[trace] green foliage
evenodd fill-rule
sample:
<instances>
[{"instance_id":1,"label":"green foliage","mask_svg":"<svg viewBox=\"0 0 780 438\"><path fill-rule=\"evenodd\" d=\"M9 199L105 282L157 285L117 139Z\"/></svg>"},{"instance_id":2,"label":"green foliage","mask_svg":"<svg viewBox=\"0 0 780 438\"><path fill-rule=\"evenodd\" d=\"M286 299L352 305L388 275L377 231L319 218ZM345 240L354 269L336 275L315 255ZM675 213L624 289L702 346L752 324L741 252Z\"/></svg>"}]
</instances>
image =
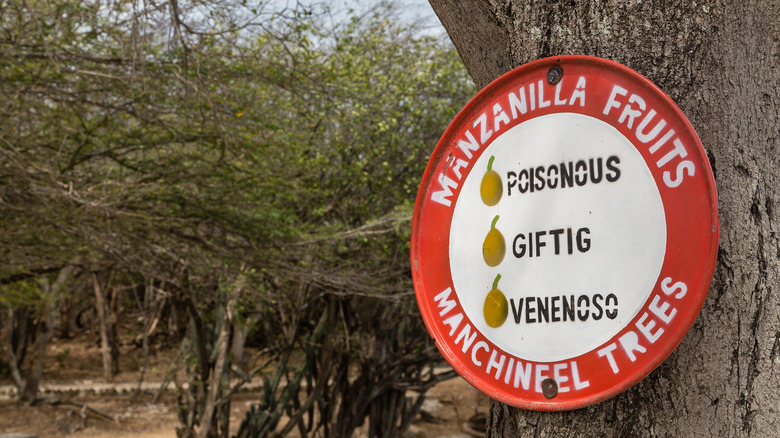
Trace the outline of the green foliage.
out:
<instances>
[{"instance_id":1,"label":"green foliage","mask_svg":"<svg viewBox=\"0 0 780 438\"><path fill-rule=\"evenodd\" d=\"M34 280L24 280L0 287L0 307L11 308L26 306L35 306L46 301L50 298Z\"/></svg>"},{"instance_id":2,"label":"green foliage","mask_svg":"<svg viewBox=\"0 0 780 438\"><path fill-rule=\"evenodd\" d=\"M455 51L438 37L424 36L395 19L392 5L332 24L328 11L302 7L271 13L258 4L238 1L174 2L158 7L154 3L81 1L21 2L3 1L0 13L0 257L3 305L33 296L31 279L79 260L86 271L110 270L148 279L173 292L175 303L192 303L183 313L205 333L190 334L209 346L204 351L185 349L193 367L201 353L199 384L204 384L213 360L220 309L225 309L225 291L240 272L247 284L237 303L236 321L249 321L272 353L295 347L315 364L326 349L340 366L373 364L373 382L399 378L383 361L425 351L421 364L436 356L414 307L408 256L409 229L413 200L429 154L456 111L474 91ZM327 331L321 349L307 344L316 326ZM350 386L317 391L339 399ZM325 308L330 319L317 325ZM343 431L355 429L350 418ZM386 331L402 330L383 340ZM189 409L203 400L188 400Z\"/></svg>"},{"instance_id":3,"label":"green foliage","mask_svg":"<svg viewBox=\"0 0 780 438\"><path fill-rule=\"evenodd\" d=\"M127 18L131 3L105 5L62 1L31 5L9 2L2 20L8 42L0 47L0 96L5 104L0 139L8 163L2 179L3 194L2 249L10 263L3 268L4 275L56 266L75 252L103 260L117 259L146 271L151 263L175 263L204 249L189 266L214 263L210 258L256 259L255 266L273 265L275 260L300 258L285 246L342 232L381 219L403 206L407 214L428 154L447 122L472 89L454 51L433 37L421 37L379 13L326 28L313 16L290 19L278 17L260 34L239 31L193 35L174 44L150 34L157 19L149 10L134 21Z\"/></svg>"}]
</instances>

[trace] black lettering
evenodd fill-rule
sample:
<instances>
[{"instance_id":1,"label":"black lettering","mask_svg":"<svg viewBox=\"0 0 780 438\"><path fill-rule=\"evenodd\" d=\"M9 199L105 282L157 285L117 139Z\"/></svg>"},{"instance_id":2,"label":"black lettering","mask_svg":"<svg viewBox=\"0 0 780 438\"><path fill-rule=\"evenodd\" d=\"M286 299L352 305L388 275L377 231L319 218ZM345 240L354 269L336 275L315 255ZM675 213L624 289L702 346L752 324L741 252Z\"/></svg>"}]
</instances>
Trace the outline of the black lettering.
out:
<instances>
[{"instance_id":1,"label":"black lettering","mask_svg":"<svg viewBox=\"0 0 780 438\"><path fill-rule=\"evenodd\" d=\"M520 298L519 300L519 304L516 308L515 304L515 300L510 298L510 302L513 314L514 319L516 324L520 323L522 318L523 302L524 298Z\"/></svg>"},{"instance_id":2,"label":"black lettering","mask_svg":"<svg viewBox=\"0 0 780 438\"><path fill-rule=\"evenodd\" d=\"M544 297L542 302L542 297L537 297L537 304L538 322L549 322L549 315L548 311L549 303L549 297Z\"/></svg>"},{"instance_id":3,"label":"black lettering","mask_svg":"<svg viewBox=\"0 0 780 438\"><path fill-rule=\"evenodd\" d=\"M542 166L540 166L535 169L535 174L536 180L535 189L539 191L543 190L545 187L545 168Z\"/></svg>"},{"instance_id":4,"label":"black lettering","mask_svg":"<svg viewBox=\"0 0 780 438\"><path fill-rule=\"evenodd\" d=\"M570 295L568 300L566 300L566 297L563 297L563 321L567 321L567 319L573 321L575 320L575 308L574 295Z\"/></svg>"},{"instance_id":5,"label":"black lettering","mask_svg":"<svg viewBox=\"0 0 780 438\"><path fill-rule=\"evenodd\" d=\"M579 229L577 233L577 249L582 253L589 251L591 245L591 241L589 237L583 237L583 234L590 235L590 230L586 227Z\"/></svg>"},{"instance_id":6,"label":"black lettering","mask_svg":"<svg viewBox=\"0 0 780 438\"><path fill-rule=\"evenodd\" d=\"M528 170L524 169L519 172L517 186L520 193L525 193L527 192L529 187L527 181L524 185L523 180L523 179L528 180L529 176L528 175Z\"/></svg>"},{"instance_id":7,"label":"black lettering","mask_svg":"<svg viewBox=\"0 0 780 438\"><path fill-rule=\"evenodd\" d=\"M594 312L592 316L593 320L600 320L603 316L603 309L601 305L599 303L603 298L603 296L599 294L594 295L594 296L592 301L594 306L598 312L598 313Z\"/></svg>"},{"instance_id":8,"label":"black lettering","mask_svg":"<svg viewBox=\"0 0 780 438\"><path fill-rule=\"evenodd\" d=\"M552 297L551 298L551 311L550 309L551 317L551 321L554 322L558 322L562 319L559 315L559 311L562 309L555 302L560 301L561 297L559 296L554 296Z\"/></svg>"},{"instance_id":9,"label":"black lettering","mask_svg":"<svg viewBox=\"0 0 780 438\"><path fill-rule=\"evenodd\" d=\"M615 319L619 313L617 308L618 304L618 300L615 294L609 293L605 300L605 307L614 306L614 309L606 310L606 316L610 319ZM611 301L614 301L614 304L611 304Z\"/></svg>"},{"instance_id":10,"label":"black lettering","mask_svg":"<svg viewBox=\"0 0 780 438\"><path fill-rule=\"evenodd\" d=\"M512 244L512 249L513 253L516 258L522 258L527 255L530 258L541 256L542 249L548 245L548 239L552 242L555 256L562 254L565 246L566 253L572 255L575 249L581 253L585 253L589 251L592 245L591 232L588 227L583 227L575 230L570 228L560 228L549 230L543 230L517 234L514 238ZM545 238L548 234L552 237L549 239ZM566 241L563 241L564 232Z\"/></svg>"},{"instance_id":11,"label":"black lettering","mask_svg":"<svg viewBox=\"0 0 780 438\"><path fill-rule=\"evenodd\" d=\"M561 188L572 187L574 186L574 179L573 162L568 162L568 169L566 166L567 163L561 163L560 165L561 173L560 171L561 178L560 176L561 182Z\"/></svg>"},{"instance_id":12,"label":"black lettering","mask_svg":"<svg viewBox=\"0 0 780 438\"><path fill-rule=\"evenodd\" d=\"M554 251L556 255L560 255L560 244L559 239L560 235L564 232L564 229L553 229L555 230L550 230L550 235L554 236Z\"/></svg>"},{"instance_id":13,"label":"black lettering","mask_svg":"<svg viewBox=\"0 0 780 438\"><path fill-rule=\"evenodd\" d=\"M587 181L587 166L584 160L578 160L575 166L575 181L578 186L584 186ZM582 177L580 180L580 176Z\"/></svg>"},{"instance_id":14,"label":"black lettering","mask_svg":"<svg viewBox=\"0 0 780 438\"><path fill-rule=\"evenodd\" d=\"M547 235L547 231L537 231L535 234L536 253L536 257L539 257L541 248L542 247L547 246L545 242L540 240L541 236Z\"/></svg>"},{"instance_id":15,"label":"black lettering","mask_svg":"<svg viewBox=\"0 0 780 438\"><path fill-rule=\"evenodd\" d=\"M547 172L548 177L547 178L547 185L550 189L554 189L557 187L558 183L558 167L554 165L552 165L548 167ZM554 171L555 175L555 179L551 177Z\"/></svg>"},{"instance_id":16,"label":"black lettering","mask_svg":"<svg viewBox=\"0 0 780 438\"><path fill-rule=\"evenodd\" d=\"M589 297L585 295L581 295L577 301L577 305L578 309L577 311L577 315L580 321L587 321L590 312L588 308L590 303ZM584 307L584 315L582 311ZM583 305L583 301L586 303Z\"/></svg>"},{"instance_id":17,"label":"black lettering","mask_svg":"<svg viewBox=\"0 0 780 438\"><path fill-rule=\"evenodd\" d=\"M599 183L602 179L603 175L603 167L602 158L596 158L596 164L594 167L594 159L592 158L589 159L589 170L590 178L591 182L595 184Z\"/></svg>"},{"instance_id":18,"label":"black lettering","mask_svg":"<svg viewBox=\"0 0 780 438\"><path fill-rule=\"evenodd\" d=\"M618 180L621 174L620 169L616 165L620 163L619 157L615 156L609 156L606 162L606 166L609 172L605 175L608 182L614 182Z\"/></svg>"},{"instance_id":19,"label":"black lettering","mask_svg":"<svg viewBox=\"0 0 780 438\"><path fill-rule=\"evenodd\" d=\"M507 196L511 196L511 190L517 183L517 175L515 172L509 171L511 172L507 172Z\"/></svg>"},{"instance_id":20,"label":"black lettering","mask_svg":"<svg viewBox=\"0 0 780 438\"><path fill-rule=\"evenodd\" d=\"M534 323L536 322L536 318L532 319L531 316L531 312L535 312L537 310L533 308L532 309L531 304L532 302L536 302L534 297L527 297L525 302L526 322L527 324Z\"/></svg>"},{"instance_id":21,"label":"black lettering","mask_svg":"<svg viewBox=\"0 0 780 438\"><path fill-rule=\"evenodd\" d=\"M525 238L524 234L519 234L514 238L513 245L513 253L516 258L521 258L525 255L526 251L526 246L524 242ZM522 242L518 243L519 239Z\"/></svg>"},{"instance_id":22,"label":"black lettering","mask_svg":"<svg viewBox=\"0 0 780 438\"><path fill-rule=\"evenodd\" d=\"M547 188L551 189L573 187L577 186L581 187L586 185L589 181L595 185L605 180L611 182L617 181L621 175L621 171L619 167L620 159L616 154L607 158L597 157L544 166L543 165L525 168L518 172L510 171L506 173L507 187L507 195L511 196L516 190L521 193L541 191Z\"/></svg>"},{"instance_id":23,"label":"black lettering","mask_svg":"<svg viewBox=\"0 0 780 438\"><path fill-rule=\"evenodd\" d=\"M605 296L598 293L593 295L558 295L549 297L531 296L517 299L513 298L509 300L515 324L522 324L524 319L526 324L541 323L551 323L571 321L586 321L590 319L598 321L605 317L611 320L617 319L619 313L618 298L614 293L610 293Z\"/></svg>"}]
</instances>

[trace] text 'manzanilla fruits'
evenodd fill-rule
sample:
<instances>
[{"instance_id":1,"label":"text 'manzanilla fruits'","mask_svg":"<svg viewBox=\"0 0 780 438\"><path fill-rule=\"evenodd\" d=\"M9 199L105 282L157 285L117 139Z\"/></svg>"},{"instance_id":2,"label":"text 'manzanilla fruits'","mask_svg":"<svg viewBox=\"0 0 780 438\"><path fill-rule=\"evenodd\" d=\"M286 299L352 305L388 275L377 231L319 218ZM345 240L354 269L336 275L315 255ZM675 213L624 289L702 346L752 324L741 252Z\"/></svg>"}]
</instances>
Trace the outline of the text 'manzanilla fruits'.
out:
<instances>
[{"instance_id":1,"label":"text 'manzanilla fruits'","mask_svg":"<svg viewBox=\"0 0 780 438\"><path fill-rule=\"evenodd\" d=\"M499 202L502 196L503 187L500 175L494 170L491 168L495 157L491 157L488 163L487 170L482 179L480 187L480 193L482 201L488 206L494 206Z\"/></svg>"},{"instance_id":2,"label":"text 'manzanilla fruits'","mask_svg":"<svg viewBox=\"0 0 780 438\"><path fill-rule=\"evenodd\" d=\"M498 283L501 277L498 273L492 285L492 289L488 294L485 300L483 311L485 320L490 327L497 328L504 324L508 315L508 303L506 298L502 291L498 289Z\"/></svg>"},{"instance_id":3,"label":"text 'manzanilla fruits'","mask_svg":"<svg viewBox=\"0 0 780 438\"><path fill-rule=\"evenodd\" d=\"M483 254L483 258L486 264L491 267L495 267L499 265L504 258L506 251L506 247L505 240L501 232L497 229L495 227L500 216L496 215L491 224L491 228L485 238L482 249Z\"/></svg>"}]
</instances>

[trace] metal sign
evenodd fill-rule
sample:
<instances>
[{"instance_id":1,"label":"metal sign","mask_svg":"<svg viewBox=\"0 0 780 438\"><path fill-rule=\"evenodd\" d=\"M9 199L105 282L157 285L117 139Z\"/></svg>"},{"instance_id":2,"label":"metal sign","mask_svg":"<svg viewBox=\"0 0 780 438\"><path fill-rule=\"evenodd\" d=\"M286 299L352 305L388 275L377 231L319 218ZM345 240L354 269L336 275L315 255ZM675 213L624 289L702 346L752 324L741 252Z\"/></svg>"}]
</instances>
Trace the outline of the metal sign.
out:
<instances>
[{"instance_id":1,"label":"metal sign","mask_svg":"<svg viewBox=\"0 0 780 438\"><path fill-rule=\"evenodd\" d=\"M703 303L714 270L718 237L717 198L712 172L701 142L686 117L668 96L641 75L618 63L586 56L560 56L526 64L497 79L471 100L452 122L435 148L422 180L414 211L411 247L412 268L417 299L425 324L445 358L462 377L493 398L528 410L564 410L582 407L618 394L642 379L674 350L692 324Z\"/></svg>"}]
</instances>

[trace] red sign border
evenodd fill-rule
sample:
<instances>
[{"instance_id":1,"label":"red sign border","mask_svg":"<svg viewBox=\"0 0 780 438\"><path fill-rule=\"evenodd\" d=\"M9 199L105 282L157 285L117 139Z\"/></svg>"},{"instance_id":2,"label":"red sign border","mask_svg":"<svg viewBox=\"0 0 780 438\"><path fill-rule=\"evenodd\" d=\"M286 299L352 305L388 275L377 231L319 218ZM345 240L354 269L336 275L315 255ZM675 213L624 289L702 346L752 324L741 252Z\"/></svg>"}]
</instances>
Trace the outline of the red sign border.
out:
<instances>
[{"instance_id":1,"label":"red sign border","mask_svg":"<svg viewBox=\"0 0 780 438\"><path fill-rule=\"evenodd\" d=\"M439 350L457 372L473 385L495 399L521 408L550 411L576 409L604 400L628 389L647 375L671 354L691 327L704 301L715 268L719 233L716 188L707 156L699 138L689 121L672 99L642 75L619 63L589 56L569 55L541 59L521 66L501 76L478 93L458 114L443 134L428 163L420 185L412 219L411 252L412 271L417 299L425 323ZM664 267L650 296L634 319L608 342L574 359L580 360L602 348L614 344L635 325L657 295L661 299L654 304L667 303L678 313L664 328L666 332L662 343L644 346L646 352L633 351L639 358L616 377L612 375L605 356L600 356L603 374L594 373L593 359L579 366L580 378L600 382L589 389L559 395L551 399L533 391L512 389L492 376L478 371L452 339L452 325L445 325L440 313L444 310L435 299L452 280L449 272L448 253L441 250L448 246L450 222L434 211L443 207L430 201L431 192L441 184L437 179L450 164L446 162L451 156L458 138L471 127L476 128L477 119L512 88L537 84L552 87L546 77L550 68L557 65L563 69L563 78L576 77L577 71L592 70L610 78L619 78L629 91L639 90L651 106L674 127L678 129L677 135L685 141L690 156L702 171L694 176L699 192L707 199L690 199L690 195L682 196L680 191L670 201L669 189L660 186L660 173L649 165L650 154L642 150L629 135L630 131L625 125L616 125L601 117L625 135L640 152L653 173L661 193L667 217L667 245ZM670 258L678 261L680 266L693 272L693 281L688 281L687 299L678 307L671 306L680 290L664 294L661 283L666 279L672 279L665 286L673 285L682 269L668 266ZM473 153L477 157L504 131L531 118L562 111L548 107L507 126ZM477 338L494 351L502 351L480 333ZM594 116L593 111L574 111L567 107L568 111ZM471 168L462 169L464 181ZM453 196L453 203L457 201L459 186ZM696 215L692 220L688 214L692 209ZM447 296L457 302L456 293ZM682 230L677 224L689 222ZM439 231L432 232L434 222ZM454 311L461 309L458 301ZM694 244L692 250L685 242ZM662 325L658 323L655 334Z\"/></svg>"}]
</instances>

